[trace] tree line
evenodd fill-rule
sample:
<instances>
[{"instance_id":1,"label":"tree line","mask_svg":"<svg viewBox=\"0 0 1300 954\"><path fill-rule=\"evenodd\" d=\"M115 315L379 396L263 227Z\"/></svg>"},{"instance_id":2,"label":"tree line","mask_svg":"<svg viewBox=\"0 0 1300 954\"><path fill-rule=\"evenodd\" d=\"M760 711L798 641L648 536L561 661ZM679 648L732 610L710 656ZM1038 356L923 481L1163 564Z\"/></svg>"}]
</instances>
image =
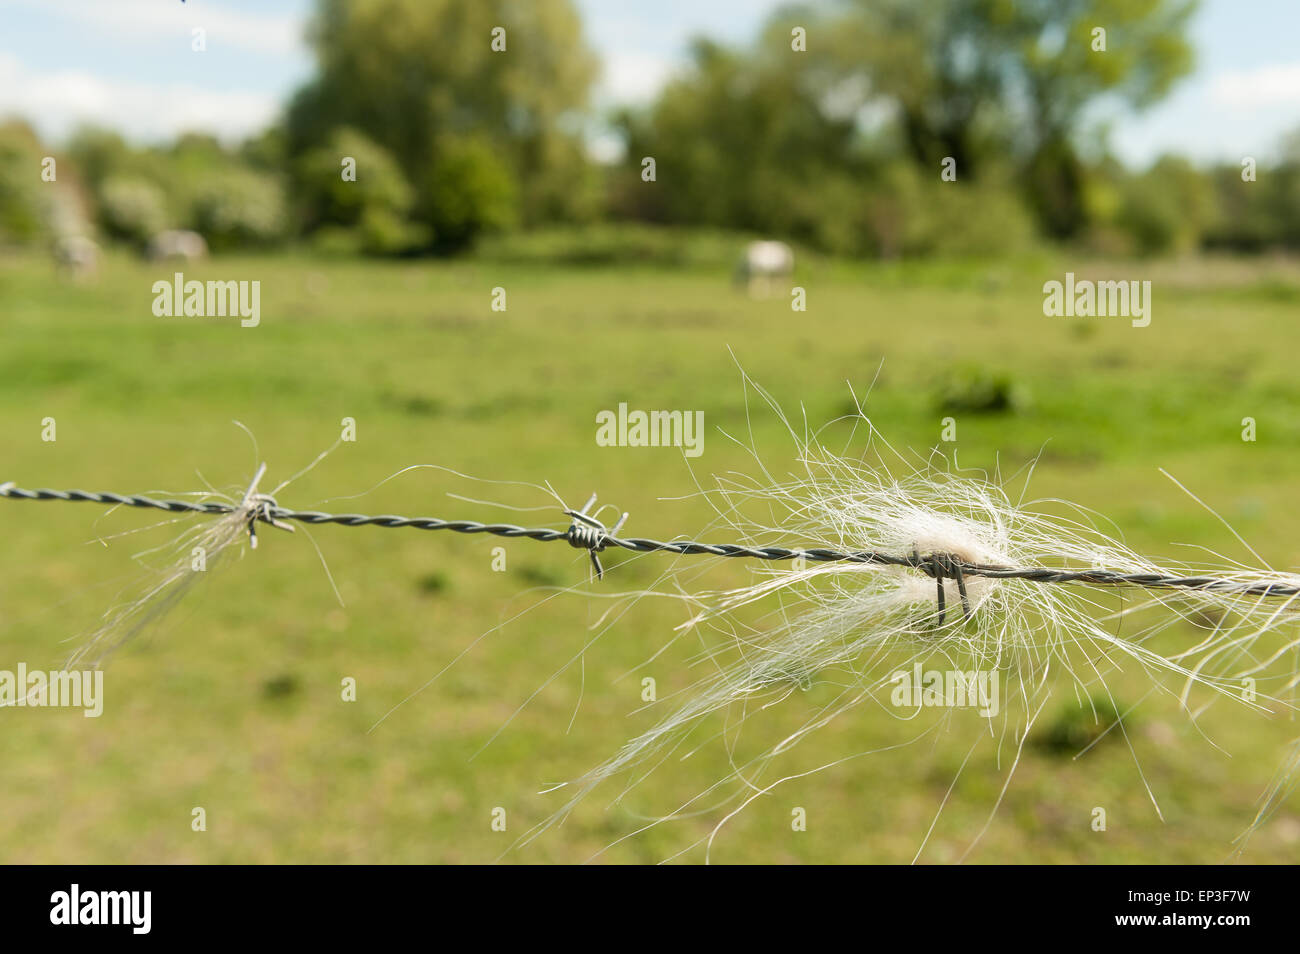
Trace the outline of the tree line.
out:
<instances>
[{"instance_id":1,"label":"tree line","mask_svg":"<svg viewBox=\"0 0 1300 954\"><path fill-rule=\"evenodd\" d=\"M1139 171L1125 167L1108 151L1098 105L1143 110L1165 96L1195 65L1187 31L1195 0L832 0L788 6L773 15L750 45L728 46L703 37L693 42L688 62L649 103L596 116L590 99L601 66L570 0L319 0L309 31L317 69L270 128L234 147L195 133L162 145L134 146L109 129L82 128L57 150L61 181L73 184L86 217L107 238L140 246L162 228L194 228L216 249L302 242L343 252L382 255L453 254L488 234L601 225L593 234L616 234L610 223L643 223L783 237L835 255L872 257L1013 252L1041 241L1070 242L1113 254L1152 254L1212 247L1247 251L1300 246L1300 136L1266 166L1243 154L1241 162L1204 167L1170 155ZM40 241L57 215L35 171L49 148L21 121L0 125L0 242ZM624 148L621 161L597 162L587 144L596 119L615 130Z\"/></svg>"}]
</instances>

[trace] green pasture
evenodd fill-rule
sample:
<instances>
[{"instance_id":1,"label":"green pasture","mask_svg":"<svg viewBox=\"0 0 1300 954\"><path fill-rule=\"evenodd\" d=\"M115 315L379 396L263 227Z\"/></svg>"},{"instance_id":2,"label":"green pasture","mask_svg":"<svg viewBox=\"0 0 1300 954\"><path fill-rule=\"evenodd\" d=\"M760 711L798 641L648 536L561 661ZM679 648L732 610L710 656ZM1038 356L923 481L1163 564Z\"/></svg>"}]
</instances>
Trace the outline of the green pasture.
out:
<instances>
[{"instance_id":1,"label":"green pasture","mask_svg":"<svg viewBox=\"0 0 1300 954\"><path fill-rule=\"evenodd\" d=\"M151 285L174 270L111 254L94 283L64 284L44 257L0 258L0 483L168 494L246 486L258 459L236 419L254 432L273 487L334 443L347 416L358 434L279 495L284 506L563 525L555 510L519 512L489 506L549 507L544 492L420 469L371 488L409 464L437 464L471 476L550 484L574 506L593 492L631 513L627 533L655 537L726 535L697 491L714 474L757 471L749 444L774 475L796 469L796 443L740 372L767 390L797 430L822 427L827 446L845 446L855 391L894 447L924 456L955 417L957 464L1003 474L1016 496L1035 458L1029 497L1062 497L1104 514L1132 548L1163 558L1205 559L1185 543L1251 559L1220 522L1158 472L1161 466L1218 511L1275 568L1300 566L1300 391L1295 376L1300 267L1288 262L1083 263L1045 257L1000 264L866 264L808 260L797 273L808 311L738 293L723 265L581 267L503 257L382 263L309 256L221 257L184 269L187 278L261 281L261 326L242 329L235 319L155 318ZM673 638L687 611L673 600L642 599L583 653L612 595L654 585L668 559L608 553L606 582L588 584L586 555L565 546L445 534L325 526L291 535L265 528L259 548L211 573L169 617L111 659L101 719L70 710L0 709L0 859L9 862L637 862L704 859L698 846L726 810L705 811L623 839L729 772L725 745L677 753L616 804L617 784L602 786L560 827L513 851L513 841L560 806L563 793L539 793L600 763L663 710L641 709L642 677L655 677L661 698L699 678L698 643ZM813 735L773 771L794 773L856 753L893 747L787 783L734 818L712 842L713 862L911 862L946 798L921 862L1216 862L1228 859L1300 724L1218 701L1194 723L1139 670L1107 680L1129 720L1082 755L1049 739L1090 719L1066 682L1039 721L996 813L1014 747L979 746L948 791L980 728L972 713L956 713L948 730L900 747L918 729L866 704ZM0 668L56 666L108 606L131 595L149 551L179 531L150 513L79 504L0 502ZM595 415L624 401L634 408L703 410L707 429L703 456L687 462L675 449L597 447ZM1041 284L1065 274L1153 281L1152 322L1043 316ZM1300 801L1291 796L1249 843L1244 860L1279 863L1300 859ZM744 744L773 743L826 699L816 685L747 728ZM754 569L738 563L710 570L708 586L742 584ZM1164 635L1163 648L1200 637L1191 624ZM793 808L806 809L807 831L791 831ZM1096 806L1107 809L1106 832L1089 827ZM378 720L445 668L444 674L370 730ZM42 441L42 419L56 419L57 441ZM493 571L493 547L505 546L506 572ZM340 699L345 678L356 680L357 701ZM191 830L193 808L205 809L206 831ZM506 311L490 308L495 287L506 289ZM493 809L505 808L506 832L492 830ZM313 538L344 601L339 606ZM1258 440L1241 439L1249 416Z\"/></svg>"}]
</instances>

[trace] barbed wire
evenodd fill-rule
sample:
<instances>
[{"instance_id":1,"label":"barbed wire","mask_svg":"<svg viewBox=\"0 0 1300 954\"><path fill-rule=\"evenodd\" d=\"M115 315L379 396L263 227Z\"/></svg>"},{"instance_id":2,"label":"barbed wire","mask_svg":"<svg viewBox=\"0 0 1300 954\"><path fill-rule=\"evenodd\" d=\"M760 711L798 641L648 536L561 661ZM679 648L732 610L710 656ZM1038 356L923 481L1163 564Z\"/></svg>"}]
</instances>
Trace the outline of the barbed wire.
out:
<instances>
[{"instance_id":1,"label":"barbed wire","mask_svg":"<svg viewBox=\"0 0 1300 954\"><path fill-rule=\"evenodd\" d=\"M901 554L875 550L846 550L710 543L690 540L665 541L616 535L627 518L626 514L610 529L588 512L596 499L594 495L581 510L563 510L573 521L567 529L523 527L511 524L383 514L375 515L292 510L280 506L271 495L250 493L242 504L155 499L148 496L78 490L24 489L10 483L0 484L0 496L16 500L78 501L164 511L213 515L245 514L254 543L257 522L292 530L285 522L313 525L332 524L349 527L406 528L529 539L541 542L564 541L589 553L598 578L604 578L598 554L612 547L639 553L665 553L779 561L839 562L915 569L936 580L940 620L945 612L944 580L951 579L957 582L965 615L970 612L965 585L966 576L1052 584L1080 584L1102 586L1130 586L1151 589L1185 589L1274 598L1299 596L1300 586L1281 582L1243 582L1212 576L1184 576L1153 573L1124 573L1101 569L1061 569L1046 567L1017 567L969 562L951 553Z\"/></svg>"}]
</instances>

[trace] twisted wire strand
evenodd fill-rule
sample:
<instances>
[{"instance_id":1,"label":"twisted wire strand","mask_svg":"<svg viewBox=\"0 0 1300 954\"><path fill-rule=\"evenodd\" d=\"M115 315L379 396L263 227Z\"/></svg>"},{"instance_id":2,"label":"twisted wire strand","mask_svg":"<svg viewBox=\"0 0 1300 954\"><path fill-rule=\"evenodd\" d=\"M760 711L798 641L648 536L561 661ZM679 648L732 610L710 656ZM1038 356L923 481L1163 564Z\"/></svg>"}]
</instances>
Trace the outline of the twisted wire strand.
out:
<instances>
[{"instance_id":1,"label":"twisted wire strand","mask_svg":"<svg viewBox=\"0 0 1300 954\"><path fill-rule=\"evenodd\" d=\"M826 548L761 547L682 540L670 541L617 537L598 526L576 522L567 529L521 527L510 524L391 515L335 514L318 511L298 511L271 504L248 508L226 503L161 500L147 496L78 490L24 489L9 483L0 485L0 496L18 500L78 501L181 513L228 515L244 510L251 525L287 521L312 525L333 524L349 527L371 526L492 535L507 538L524 538L544 542L564 541L594 554L612 546L638 553L666 553L780 561L800 559L815 562L839 562L918 569L937 581L941 601L944 579L955 579L964 592L964 577L1103 586L1132 586L1150 589L1190 589L1275 598L1300 596L1300 586L1282 583L1246 583L1210 576L1185 576L1144 573L1122 573L1101 569L1072 570L1043 567L1017 567L972 563L946 553L900 555L876 550L844 551Z\"/></svg>"}]
</instances>

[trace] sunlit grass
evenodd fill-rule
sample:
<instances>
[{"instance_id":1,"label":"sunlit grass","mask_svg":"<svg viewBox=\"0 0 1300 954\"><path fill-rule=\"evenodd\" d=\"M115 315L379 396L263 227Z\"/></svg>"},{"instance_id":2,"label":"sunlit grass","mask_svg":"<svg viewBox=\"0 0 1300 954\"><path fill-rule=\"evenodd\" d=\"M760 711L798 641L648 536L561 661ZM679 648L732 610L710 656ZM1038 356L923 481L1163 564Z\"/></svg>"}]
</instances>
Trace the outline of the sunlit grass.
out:
<instances>
[{"instance_id":1,"label":"sunlit grass","mask_svg":"<svg viewBox=\"0 0 1300 954\"><path fill-rule=\"evenodd\" d=\"M712 516L691 495L695 480L675 451L596 447L595 413L625 400L635 407L703 409L708 433L697 476L746 467L746 454L720 432L753 439L770 468L792 467L794 448L771 415L751 416L736 361L796 418L801 401L814 427L851 410L850 381L894 442L923 451L938 443L944 390L970 368L1008 376L1026 397L1011 413L957 413L959 464L1015 474L1041 452L1030 494L1070 498L1113 519L1130 547L1153 556L1187 557L1179 542L1231 550L1226 531L1156 472L1162 465L1218 509L1278 569L1300 565L1300 517L1293 505L1300 403L1289 345L1297 340L1291 271L1273 269L1253 283L1233 269L1147 272L1144 264L1097 266L1123 277L1156 277L1152 323L1043 317L1041 283L1084 266L1045 259L1011 265L867 266L825 262L800 269L809 312L736 294L722 271L555 269L486 263L364 263L304 258L221 258L185 270L188 277L261 280L262 327L210 319L156 319L149 310L158 269L114 256L96 286L60 287L42 259L0 260L5 346L0 351L0 478L28 486L179 492L247 483L257 459L233 418L254 430L274 485L336 440L343 417L356 418L358 435L280 497L290 507L362 492L406 465L432 462L488 478L550 482L573 503L593 492L631 512L628 533L665 538L696 533ZM340 608L308 540L266 529L259 550L205 581L151 637L128 646L110 665L103 718L50 710L3 710L0 856L9 861L489 861L558 805L537 790L592 768L651 720L639 707L641 674L655 675L662 694L689 681L685 645L625 676L669 640L682 610L648 600L479 750L532 692L577 653L604 604L564 593L480 642L440 680L367 730L486 631L549 594L534 587L586 581L585 556L566 547L507 541L508 572L492 572L492 540L408 531L312 528L347 605ZM1217 862L1249 820L1297 725L1214 709L1202 723L1218 752L1169 701L1150 699L1137 711L1130 734L1166 817L1157 819L1126 746L1102 743L1077 760L1031 746L999 812L969 861ZM910 861L968 748L969 734L854 760L754 804L713 848L721 861ZM167 540L175 527L87 543L150 524L156 516L79 504L0 503L0 667L55 665L140 570L130 555ZM607 813L600 794L514 859L583 861L635 826L631 813L686 800L726 770L703 757L662 767L646 795ZM545 495L480 485L426 469L333 509L558 523L558 514L514 514L448 498L450 492L538 507ZM1006 768L978 759L967 766L928 845L925 861L956 860L986 821ZM806 743L809 765L900 741L900 725L864 710ZM703 818L667 826L602 854L605 861L661 860L709 830ZM1248 846L1248 861L1294 861L1300 836L1294 797ZM613 571L608 588L636 588L656 578L654 556ZM1141 676L1112 683L1129 704L1142 696ZM1108 808L1108 832L1089 830L1092 807ZM507 288L508 312L490 311L492 287ZM791 832L791 807L807 808L808 831ZM57 418L58 442L40 441L42 418ZM1258 442L1241 441L1242 417L1256 418ZM343 678L357 679L358 702L340 701ZM1047 717L1068 719L1075 700L1060 698ZM193 807L206 808L208 831L190 830ZM491 811L506 808L508 832L491 831ZM740 563L721 572L745 582Z\"/></svg>"}]
</instances>

